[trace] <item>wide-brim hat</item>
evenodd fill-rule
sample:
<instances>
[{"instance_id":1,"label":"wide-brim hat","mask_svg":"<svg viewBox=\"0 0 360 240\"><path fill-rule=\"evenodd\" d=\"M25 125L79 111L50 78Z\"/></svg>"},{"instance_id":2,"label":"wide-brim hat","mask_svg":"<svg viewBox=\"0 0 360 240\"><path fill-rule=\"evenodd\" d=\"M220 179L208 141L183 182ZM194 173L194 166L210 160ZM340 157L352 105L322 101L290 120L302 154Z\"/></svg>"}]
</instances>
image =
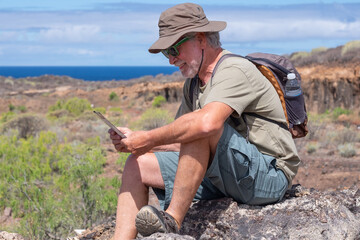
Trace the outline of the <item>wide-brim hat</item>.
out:
<instances>
[{"instance_id":1,"label":"wide-brim hat","mask_svg":"<svg viewBox=\"0 0 360 240\"><path fill-rule=\"evenodd\" d=\"M226 28L226 22L222 21L209 21L206 16L201 6L191 3L184 3L172 7L161 13L158 24L159 28L159 38L149 49L149 53L159 53L161 50L166 49L173 45L180 37L188 33L195 32L218 32Z\"/></svg>"}]
</instances>

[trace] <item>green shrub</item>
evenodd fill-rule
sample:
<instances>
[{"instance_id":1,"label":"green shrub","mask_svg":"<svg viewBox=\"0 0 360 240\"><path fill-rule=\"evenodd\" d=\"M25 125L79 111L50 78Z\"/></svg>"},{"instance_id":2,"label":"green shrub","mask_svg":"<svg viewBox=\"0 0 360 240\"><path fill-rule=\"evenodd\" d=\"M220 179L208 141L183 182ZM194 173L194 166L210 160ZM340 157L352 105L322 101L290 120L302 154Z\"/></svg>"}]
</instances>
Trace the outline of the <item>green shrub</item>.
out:
<instances>
[{"instance_id":1,"label":"green shrub","mask_svg":"<svg viewBox=\"0 0 360 240\"><path fill-rule=\"evenodd\" d=\"M9 111L14 111L15 110L15 106L13 104L9 104Z\"/></svg>"},{"instance_id":2,"label":"green shrub","mask_svg":"<svg viewBox=\"0 0 360 240\"><path fill-rule=\"evenodd\" d=\"M341 156L344 157L349 158L355 156L356 156L357 152L356 154L356 149L353 143L344 143L346 144L339 145L338 148L339 151Z\"/></svg>"},{"instance_id":3,"label":"green shrub","mask_svg":"<svg viewBox=\"0 0 360 240\"><path fill-rule=\"evenodd\" d=\"M148 130L149 130L163 126L173 121L173 117L172 119L167 111L162 109L156 108L150 108L143 113L139 121L136 122L136 127L141 129Z\"/></svg>"},{"instance_id":4,"label":"green shrub","mask_svg":"<svg viewBox=\"0 0 360 240\"><path fill-rule=\"evenodd\" d=\"M18 106L17 109L19 112L24 113L27 111L26 107L24 106Z\"/></svg>"},{"instance_id":5,"label":"green shrub","mask_svg":"<svg viewBox=\"0 0 360 240\"><path fill-rule=\"evenodd\" d=\"M99 112L103 114L107 113L106 112L106 109L103 107L97 107L92 109L92 110Z\"/></svg>"},{"instance_id":6,"label":"green shrub","mask_svg":"<svg viewBox=\"0 0 360 240\"><path fill-rule=\"evenodd\" d=\"M114 92L111 92L109 96L109 100L112 101L118 101L119 99L118 95Z\"/></svg>"},{"instance_id":7,"label":"green shrub","mask_svg":"<svg viewBox=\"0 0 360 240\"><path fill-rule=\"evenodd\" d=\"M351 111L347 109L344 109L340 107L336 107L332 112L332 117L335 119L337 119L339 116L343 114L347 115L351 114Z\"/></svg>"},{"instance_id":8,"label":"green shrub","mask_svg":"<svg viewBox=\"0 0 360 240\"><path fill-rule=\"evenodd\" d=\"M152 107L153 107L157 108L162 106L166 101L165 97L164 97L161 95L157 96L156 96L153 101L152 103Z\"/></svg>"},{"instance_id":9,"label":"green shrub","mask_svg":"<svg viewBox=\"0 0 360 240\"><path fill-rule=\"evenodd\" d=\"M65 102L62 98L61 100L59 100L53 105L49 107L49 112L52 112L58 110L63 110L64 108Z\"/></svg>"},{"instance_id":10,"label":"green shrub","mask_svg":"<svg viewBox=\"0 0 360 240\"><path fill-rule=\"evenodd\" d=\"M124 111L119 107L113 107L108 110L112 112L122 113Z\"/></svg>"},{"instance_id":11,"label":"green shrub","mask_svg":"<svg viewBox=\"0 0 360 240\"><path fill-rule=\"evenodd\" d=\"M49 132L41 132L37 138L31 137L27 139L19 139L15 136L9 137L0 135L0 209L11 207L15 217L21 217L21 226L17 231L25 237L40 240L53 238L64 239L76 228L88 228L94 223L102 220L113 214L116 210L117 194L121 181L116 178L108 179L101 177L106 159L100 146L98 138L93 139L86 144L78 142L68 143L59 143L56 134Z\"/></svg>"},{"instance_id":12,"label":"green shrub","mask_svg":"<svg viewBox=\"0 0 360 240\"><path fill-rule=\"evenodd\" d=\"M73 114L74 116L78 116L85 112L86 110L90 110L91 109L91 105L87 99L80 99L76 97L71 99L70 99L65 103L64 108L65 109L69 111L69 113Z\"/></svg>"},{"instance_id":13,"label":"green shrub","mask_svg":"<svg viewBox=\"0 0 360 240\"><path fill-rule=\"evenodd\" d=\"M91 110L91 105L87 99L82 99L75 97L70 99L65 102L64 100L59 100L53 105L49 107L48 116L50 118L56 118L57 116L62 117L69 116L77 117L84 113L86 111ZM66 110L67 112L63 111Z\"/></svg>"},{"instance_id":14,"label":"green shrub","mask_svg":"<svg viewBox=\"0 0 360 240\"><path fill-rule=\"evenodd\" d=\"M7 122L16 116L16 114L14 112L10 111L7 112L1 115L1 119L0 121L1 123L5 123Z\"/></svg>"}]
</instances>

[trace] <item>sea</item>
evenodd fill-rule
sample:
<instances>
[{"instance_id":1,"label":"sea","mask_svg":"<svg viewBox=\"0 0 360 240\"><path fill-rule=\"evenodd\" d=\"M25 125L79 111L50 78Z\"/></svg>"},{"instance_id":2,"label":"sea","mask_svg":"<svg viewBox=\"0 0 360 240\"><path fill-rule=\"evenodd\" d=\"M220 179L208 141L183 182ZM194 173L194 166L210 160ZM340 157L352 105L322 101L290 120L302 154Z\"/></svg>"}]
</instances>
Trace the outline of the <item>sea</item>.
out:
<instances>
[{"instance_id":1,"label":"sea","mask_svg":"<svg viewBox=\"0 0 360 240\"><path fill-rule=\"evenodd\" d=\"M0 66L0 76L11 77L15 78L34 77L45 75L51 75L68 76L73 78L80 79L87 81L99 81L122 80L127 80L149 75L151 76L155 76L159 74L170 75L175 72L178 71L178 67L168 66Z\"/></svg>"}]
</instances>

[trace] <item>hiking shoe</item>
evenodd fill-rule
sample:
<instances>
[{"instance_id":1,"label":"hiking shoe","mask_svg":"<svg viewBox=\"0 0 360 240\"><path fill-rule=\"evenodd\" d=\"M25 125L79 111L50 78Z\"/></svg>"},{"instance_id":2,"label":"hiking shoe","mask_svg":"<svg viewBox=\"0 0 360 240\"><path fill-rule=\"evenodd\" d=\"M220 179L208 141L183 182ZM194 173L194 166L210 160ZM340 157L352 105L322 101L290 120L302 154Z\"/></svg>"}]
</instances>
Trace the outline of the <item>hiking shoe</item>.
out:
<instances>
[{"instance_id":1,"label":"hiking shoe","mask_svg":"<svg viewBox=\"0 0 360 240\"><path fill-rule=\"evenodd\" d=\"M137 229L140 234L145 237L157 232L166 233L178 233L179 229L175 219L170 215L166 212L157 210L156 208L149 205L142 207L136 216L135 223Z\"/></svg>"}]
</instances>

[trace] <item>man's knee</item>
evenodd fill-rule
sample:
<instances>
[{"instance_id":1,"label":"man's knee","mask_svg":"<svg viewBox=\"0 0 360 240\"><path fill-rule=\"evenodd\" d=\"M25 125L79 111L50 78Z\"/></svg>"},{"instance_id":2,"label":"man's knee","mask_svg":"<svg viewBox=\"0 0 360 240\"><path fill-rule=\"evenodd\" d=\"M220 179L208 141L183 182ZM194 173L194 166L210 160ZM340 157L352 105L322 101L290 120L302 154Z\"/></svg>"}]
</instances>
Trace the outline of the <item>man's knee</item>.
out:
<instances>
[{"instance_id":1,"label":"man's knee","mask_svg":"<svg viewBox=\"0 0 360 240\"><path fill-rule=\"evenodd\" d=\"M130 154L126 162L124 169L123 176L123 180L130 178L133 181L140 181L144 184L148 186L163 186L161 173L160 169L159 164L156 157L154 153L148 153L143 155L138 156L133 154Z\"/></svg>"}]
</instances>

